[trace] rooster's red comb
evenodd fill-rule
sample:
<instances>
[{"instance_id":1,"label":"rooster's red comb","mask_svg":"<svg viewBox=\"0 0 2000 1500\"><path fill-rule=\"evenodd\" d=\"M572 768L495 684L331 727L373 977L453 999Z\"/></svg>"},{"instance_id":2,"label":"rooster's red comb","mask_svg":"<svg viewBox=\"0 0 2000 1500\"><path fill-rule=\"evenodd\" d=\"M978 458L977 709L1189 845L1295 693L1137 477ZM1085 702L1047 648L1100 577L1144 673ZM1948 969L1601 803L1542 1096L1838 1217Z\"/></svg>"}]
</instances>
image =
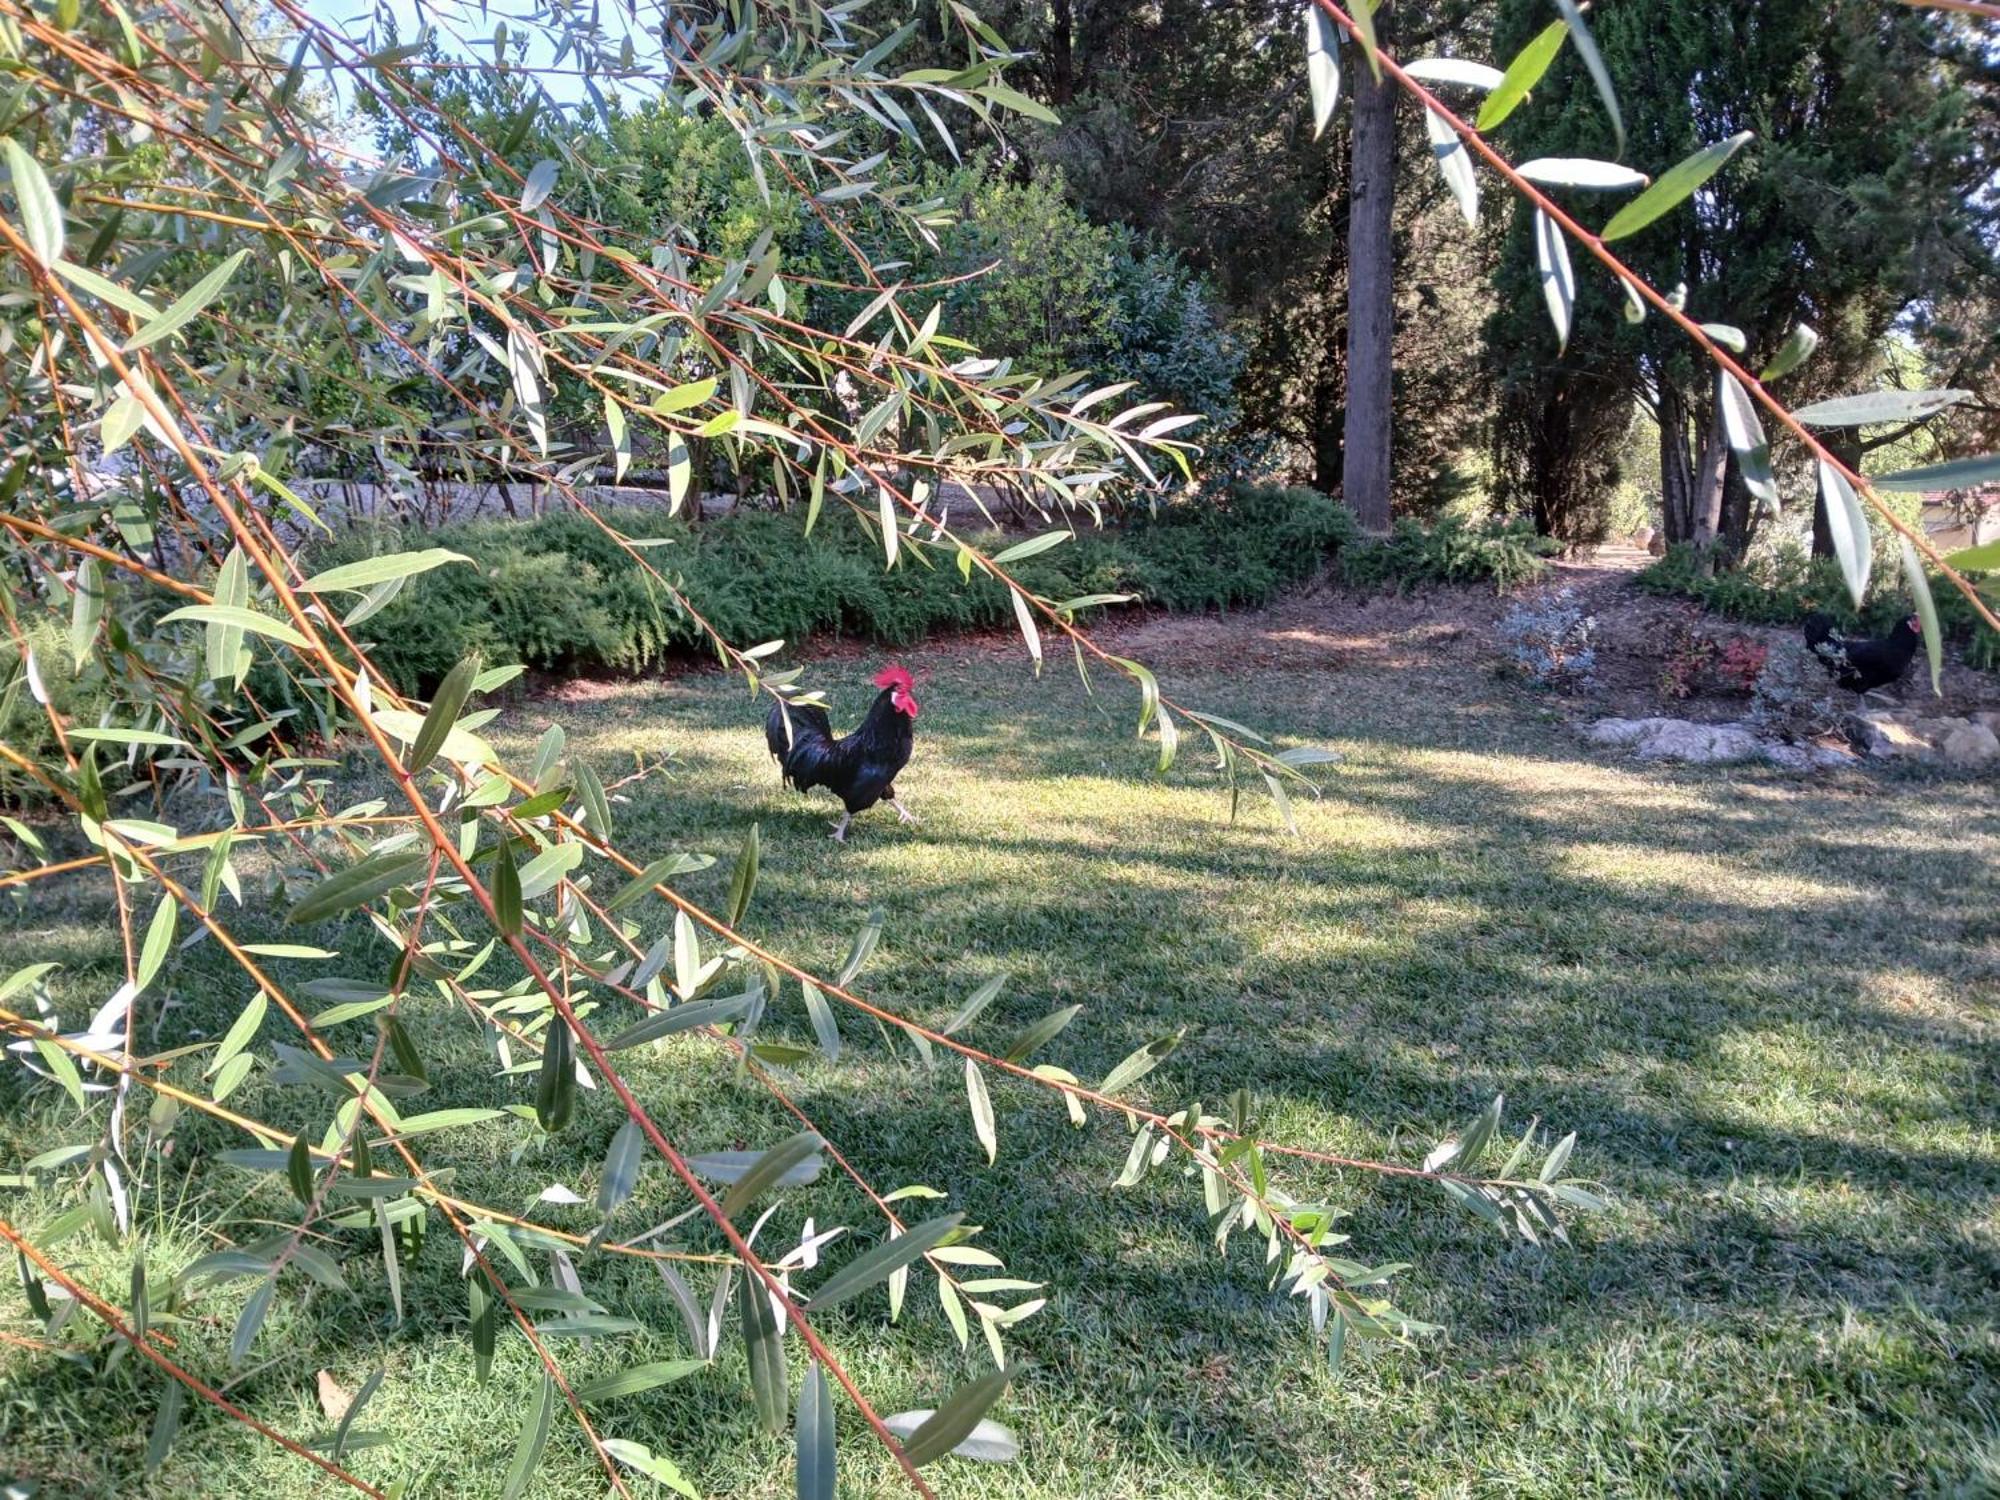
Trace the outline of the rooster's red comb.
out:
<instances>
[{"instance_id":1,"label":"rooster's red comb","mask_svg":"<svg viewBox=\"0 0 2000 1500\"><path fill-rule=\"evenodd\" d=\"M914 684L911 675L907 669L900 664L892 662L885 666L873 679L874 685L880 688L899 688L905 692L910 691Z\"/></svg>"}]
</instances>

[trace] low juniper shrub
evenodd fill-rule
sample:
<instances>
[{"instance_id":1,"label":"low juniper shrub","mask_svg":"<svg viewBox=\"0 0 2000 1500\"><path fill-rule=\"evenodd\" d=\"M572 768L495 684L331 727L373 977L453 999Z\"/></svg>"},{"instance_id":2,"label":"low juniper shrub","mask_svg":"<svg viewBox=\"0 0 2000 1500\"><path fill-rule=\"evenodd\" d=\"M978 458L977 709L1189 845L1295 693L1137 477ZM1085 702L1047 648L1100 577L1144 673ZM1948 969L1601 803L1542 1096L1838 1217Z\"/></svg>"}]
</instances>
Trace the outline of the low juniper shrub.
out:
<instances>
[{"instance_id":1,"label":"low juniper shrub","mask_svg":"<svg viewBox=\"0 0 2000 1500\"><path fill-rule=\"evenodd\" d=\"M1588 681L1594 672L1596 656L1592 641L1597 621L1578 604L1572 589L1564 588L1513 604L1498 626L1499 642L1510 663L1537 683L1546 686L1566 686Z\"/></svg>"}]
</instances>

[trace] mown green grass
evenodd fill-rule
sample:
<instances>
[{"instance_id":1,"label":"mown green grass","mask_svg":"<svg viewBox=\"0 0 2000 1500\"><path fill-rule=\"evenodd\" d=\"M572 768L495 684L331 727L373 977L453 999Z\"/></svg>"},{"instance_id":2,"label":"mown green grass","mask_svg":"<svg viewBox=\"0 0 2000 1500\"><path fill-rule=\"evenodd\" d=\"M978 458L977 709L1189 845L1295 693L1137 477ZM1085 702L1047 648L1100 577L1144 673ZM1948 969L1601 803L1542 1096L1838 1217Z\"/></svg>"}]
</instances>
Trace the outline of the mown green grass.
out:
<instances>
[{"instance_id":1,"label":"mown green grass","mask_svg":"<svg viewBox=\"0 0 2000 1500\"><path fill-rule=\"evenodd\" d=\"M1341 1203L1362 1258L1411 1260L1398 1301L1447 1332L1412 1348L1361 1345L1331 1374L1298 1304L1270 1295L1251 1244L1216 1258L1195 1184L1167 1172L1115 1191L1127 1137L1115 1119L1072 1130L1054 1098L995 1078L1001 1160L985 1166L954 1061L927 1072L851 1015L842 1059L799 1066L793 1096L880 1191L920 1182L949 1194L1015 1275L1048 1283L1049 1307L1011 1340L1037 1367L999 1412L1024 1441L1018 1465L933 1469L942 1494L1020 1496L1993 1494L2000 1485L2000 1306L1996 880L2000 819L1989 784L1801 785L1767 774L1657 770L1584 755L1534 695L1447 670L1250 676L1214 666L1178 684L1200 706L1345 753L1292 839L1250 794L1237 823L1192 757L1162 783L1130 736L1129 706L962 647L929 652L916 761L899 786L924 825L868 814L845 850L826 840L830 804L781 793L741 687L716 677L629 685L513 707L501 722L510 749L559 720L609 779L639 755L674 759L617 808L620 843L637 857L692 847L720 857L686 889L719 901L744 827L761 824L764 872L747 930L814 969L833 970L870 907L886 912L886 939L859 984L876 1002L937 1024L991 974L1009 973L1008 991L966 1034L988 1048L1060 1004L1087 1008L1046 1056L1094 1079L1144 1040L1187 1025L1189 1040L1137 1093L1167 1109L1251 1086L1266 1137L1406 1162L1500 1091L1514 1123L1581 1135L1572 1169L1608 1185L1613 1208L1572 1222L1569 1247L1510 1245L1433 1193L1357 1175L1285 1171L1289 1190ZM473 1383L456 1241L435 1218L394 1329L369 1236L343 1243L355 1296L284 1297L229 1394L289 1434L320 1434L313 1374L325 1367L351 1390L379 1363L389 1376L361 1424L389 1439L352 1460L361 1474L430 1497L498 1494L535 1372L524 1341L507 1334L490 1384ZM333 1492L301 1463L197 1409L159 1475L139 1473L159 1380L128 1361L103 1381L32 1350L0 1348L0 1471L40 1477L44 1494L297 1495ZM756 1433L739 1343L709 1372L601 1410L603 1430L671 1454L707 1496L789 1495L790 1444ZM653 1117L690 1151L768 1145L797 1127L710 1042L623 1055ZM987 1361L959 1351L921 1275L895 1328L878 1292L825 1318L832 1346L883 1411L928 1405ZM281 1224L294 1212L282 1187L205 1160L229 1133L188 1116L146 1175L147 1258L157 1278L213 1244L212 1227L239 1199ZM600 1092L554 1147L508 1162L525 1131L511 1122L430 1140L462 1195L518 1211L551 1181L589 1196L617 1114ZM7 963L61 957L64 1013L88 1011L117 981L117 948L101 898L79 884L0 916ZM688 1352L678 1317L647 1267L585 1260L585 1287L650 1331L563 1352L581 1376ZM525 1102L531 1081L502 1078L472 1023L434 999L412 1018L449 1102ZM248 991L205 944L170 969L161 1046L224 1027ZM0 1163L79 1137L68 1101L10 1068L0 1080ZM789 1243L806 1217L876 1235L866 1200L833 1173L787 1202L766 1234ZM220 1383L239 1282L173 1330L190 1365ZM532 1494L598 1496L606 1487L572 1428L560 1425ZM895 1476L843 1404L841 1462L847 1494L895 1494ZM288 1128L324 1125L319 1099L253 1081L230 1102ZM132 1254L79 1236L60 1248L97 1286L121 1296ZM657 1162L619 1222L635 1231L686 1206ZM33 1231L71 1201L59 1190L0 1194L0 1213ZM851 659L819 669L851 719L872 666ZM797 990L787 989L764 1034L811 1040ZM35 1336L19 1292L4 1292L0 1327ZM587 1232L589 1210L541 1207L549 1222ZM252 889L249 930L282 904Z\"/></svg>"}]
</instances>

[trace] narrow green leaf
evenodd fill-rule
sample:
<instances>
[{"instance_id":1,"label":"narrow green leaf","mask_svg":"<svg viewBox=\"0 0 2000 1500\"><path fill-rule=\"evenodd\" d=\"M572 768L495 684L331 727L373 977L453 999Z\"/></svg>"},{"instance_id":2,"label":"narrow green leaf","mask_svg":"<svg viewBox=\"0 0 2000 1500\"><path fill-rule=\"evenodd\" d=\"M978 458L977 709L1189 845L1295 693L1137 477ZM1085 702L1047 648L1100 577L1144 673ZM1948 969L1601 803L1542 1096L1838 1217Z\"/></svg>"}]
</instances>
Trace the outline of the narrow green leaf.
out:
<instances>
[{"instance_id":1,"label":"narrow green leaf","mask_svg":"<svg viewBox=\"0 0 2000 1500\"><path fill-rule=\"evenodd\" d=\"M1622 155L1626 142L1626 132L1615 90L1607 68L1582 15L1582 5L1576 0L1556 0L1557 6L1574 37L1576 47L1583 60L1609 116L1614 131L1615 145L1614 155Z\"/></svg>"},{"instance_id":2,"label":"narrow green leaf","mask_svg":"<svg viewBox=\"0 0 2000 1500\"><path fill-rule=\"evenodd\" d=\"M157 1471L168 1456L179 1430L185 1389L179 1380L171 1377L166 1381L152 1427L143 1465L145 1473L151 1474Z\"/></svg>"},{"instance_id":3,"label":"narrow green leaf","mask_svg":"<svg viewBox=\"0 0 2000 1500\"><path fill-rule=\"evenodd\" d=\"M997 1128L990 1096L982 1073L973 1059L968 1057L964 1059L965 1083L976 1136L985 1152L989 1165L995 1164L997 1157Z\"/></svg>"},{"instance_id":4,"label":"narrow green leaf","mask_svg":"<svg viewBox=\"0 0 2000 1500\"><path fill-rule=\"evenodd\" d=\"M1734 154L1755 137L1753 132L1745 131L1703 148L1687 157L1659 177L1653 185L1618 211L1599 234L1607 242L1628 236L1649 225L1690 197L1723 167ZM1559 0L1560 4L1571 5L1574 0Z\"/></svg>"},{"instance_id":5,"label":"narrow green leaf","mask_svg":"<svg viewBox=\"0 0 2000 1500\"><path fill-rule=\"evenodd\" d=\"M1521 164L1515 169L1527 180L1546 186L1598 191L1619 191L1646 187L1651 181L1645 174L1619 164L1587 158L1537 158Z\"/></svg>"},{"instance_id":6,"label":"narrow green leaf","mask_svg":"<svg viewBox=\"0 0 2000 1500\"><path fill-rule=\"evenodd\" d=\"M80 1072L73 1058L53 1041L38 1037L32 1042L35 1050L58 1083L68 1095L79 1112L85 1111L89 1105Z\"/></svg>"},{"instance_id":7,"label":"narrow green leaf","mask_svg":"<svg viewBox=\"0 0 2000 1500\"><path fill-rule=\"evenodd\" d=\"M611 811L602 783L596 772L586 763L579 760L572 763L572 770L577 782L577 789L584 808L586 826L601 839L609 841L613 832Z\"/></svg>"},{"instance_id":8,"label":"narrow green leaf","mask_svg":"<svg viewBox=\"0 0 2000 1500\"><path fill-rule=\"evenodd\" d=\"M856 936L835 982L838 988L846 989L872 954L879 942L885 918L880 908L871 911L865 923Z\"/></svg>"},{"instance_id":9,"label":"narrow green leaf","mask_svg":"<svg viewBox=\"0 0 2000 1500\"><path fill-rule=\"evenodd\" d=\"M40 164L13 139L1 143L7 158L17 203L30 250L44 267L52 267L61 259L64 246L64 224L61 206Z\"/></svg>"},{"instance_id":10,"label":"narrow green leaf","mask_svg":"<svg viewBox=\"0 0 2000 1500\"><path fill-rule=\"evenodd\" d=\"M50 268L63 279L79 289L139 318L150 321L161 314L157 307L136 293L88 268L65 261L56 261Z\"/></svg>"},{"instance_id":11,"label":"narrow green leaf","mask_svg":"<svg viewBox=\"0 0 2000 1500\"><path fill-rule=\"evenodd\" d=\"M802 981L802 992L810 1020L820 1047L830 1061L836 1061L841 1053L842 1042L836 1019L823 993L810 980Z\"/></svg>"},{"instance_id":12,"label":"narrow green leaf","mask_svg":"<svg viewBox=\"0 0 2000 1500\"><path fill-rule=\"evenodd\" d=\"M546 200L558 180L561 168L559 162L551 159L544 159L537 162L525 178L519 204L522 214L531 214Z\"/></svg>"},{"instance_id":13,"label":"narrow green leaf","mask_svg":"<svg viewBox=\"0 0 2000 1500\"><path fill-rule=\"evenodd\" d=\"M1576 284L1565 238L1559 226L1540 207L1534 210L1534 240L1538 272L1547 305L1558 335L1559 353L1565 350L1571 330Z\"/></svg>"},{"instance_id":14,"label":"narrow green leaf","mask_svg":"<svg viewBox=\"0 0 2000 1500\"><path fill-rule=\"evenodd\" d=\"M379 1388L385 1377L385 1367L377 1366L369 1375L351 1399L336 1428L330 1455L332 1461L337 1465L342 1461L355 1420Z\"/></svg>"},{"instance_id":15,"label":"narrow green leaf","mask_svg":"<svg viewBox=\"0 0 2000 1500\"><path fill-rule=\"evenodd\" d=\"M1765 507L1776 508L1779 494L1771 468L1769 445L1752 399L1740 382L1725 369L1718 372L1718 406L1722 431L1737 459L1740 474L1746 487Z\"/></svg>"},{"instance_id":16,"label":"narrow green leaf","mask_svg":"<svg viewBox=\"0 0 2000 1500\"><path fill-rule=\"evenodd\" d=\"M1479 187L1469 152L1448 121L1434 109L1426 107L1424 111L1426 134L1442 178L1470 227L1478 225Z\"/></svg>"},{"instance_id":17,"label":"narrow green leaf","mask_svg":"<svg viewBox=\"0 0 2000 1500\"><path fill-rule=\"evenodd\" d=\"M475 1357L476 1380L482 1385L488 1380L497 1343L499 1304L488 1290L482 1274L476 1271L467 1281L470 1308L469 1331Z\"/></svg>"},{"instance_id":18,"label":"narrow green leaf","mask_svg":"<svg viewBox=\"0 0 2000 1500\"><path fill-rule=\"evenodd\" d=\"M1559 52L1568 32L1567 22L1559 20L1550 24L1517 53L1504 71L1502 78L1485 100L1477 117L1476 126L1482 133L1491 133L1528 97L1530 92L1540 81Z\"/></svg>"},{"instance_id":19,"label":"narrow green leaf","mask_svg":"<svg viewBox=\"0 0 2000 1500\"><path fill-rule=\"evenodd\" d=\"M700 1358L644 1363L574 1386L574 1394L581 1403L590 1404L641 1393L681 1379L709 1368L708 1362Z\"/></svg>"},{"instance_id":20,"label":"narrow green leaf","mask_svg":"<svg viewBox=\"0 0 2000 1500\"><path fill-rule=\"evenodd\" d=\"M1869 524L1862 503L1843 474L1823 459L1817 463L1820 492L1829 531L1851 598L1858 609L1865 597L1872 561Z\"/></svg>"},{"instance_id":21,"label":"narrow green leaf","mask_svg":"<svg viewBox=\"0 0 2000 1500\"><path fill-rule=\"evenodd\" d=\"M817 1155L824 1143L816 1132L803 1130L761 1154L733 1185L721 1204L723 1214L733 1220L786 1175Z\"/></svg>"},{"instance_id":22,"label":"narrow green leaf","mask_svg":"<svg viewBox=\"0 0 2000 1500\"><path fill-rule=\"evenodd\" d=\"M205 1076L213 1076L247 1047L261 1025L268 1008L265 993L260 989L239 1014L225 1034L217 1052L205 1072Z\"/></svg>"},{"instance_id":23,"label":"narrow green leaf","mask_svg":"<svg viewBox=\"0 0 2000 1500\"><path fill-rule=\"evenodd\" d=\"M1791 329L1785 341L1767 365L1759 372L1758 379L1765 383L1775 381L1799 366L1814 352L1819 341L1818 333L1808 325L1801 323Z\"/></svg>"},{"instance_id":24,"label":"narrow green leaf","mask_svg":"<svg viewBox=\"0 0 2000 1500\"><path fill-rule=\"evenodd\" d=\"M736 862L728 900L728 924L733 930L740 925L754 894L758 878L760 850L759 837L759 825L752 823L747 830Z\"/></svg>"},{"instance_id":25,"label":"narrow green leaf","mask_svg":"<svg viewBox=\"0 0 2000 1500\"><path fill-rule=\"evenodd\" d=\"M105 599L102 571L96 558L86 556L78 565L72 595L72 609L69 635L74 669L80 671L91 653L98 625L103 616Z\"/></svg>"},{"instance_id":26,"label":"narrow green leaf","mask_svg":"<svg viewBox=\"0 0 2000 1500\"><path fill-rule=\"evenodd\" d=\"M607 904L607 910L616 912L633 905L658 886L674 876L695 872L708 867L713 861L711 857L681 853L655 860L616 893Z\"/></svg>"},{"instance_id":27,"label":"narrow green leaf","mask_svg":"<svg viewBox=\"0 0 2000 1500\"><path fill-rule=\"evenodd\" d=\"M766 1284L753 1273L742 1291L742 1329L747 1351L753 1395L765 1432L775 1435L784 1433L789 1409L789 1389L782 1337Z\"/></svg>"},{"instance_id":28,"label":"narrow green leaf","mask_svg":"<svg viewBox=\"0 0 2000 1500\"><path fill-rule=\"evenodd\" d=\"M540 1463L550 1429L556 1399L555 1382L544 1372L533 1405L528 1410L502 1490L502 1500L519 1500Z\"/></svg>"},{"instance_id":29,"label":"narrow green leaf","mask_svg":"<svg viewBox=\"0 0 2000 1500\"><path fill-rule=\"evenodd\" d=\"M496 926L504 937L517 937L522 930L524 922L524 901L521 878L513 860L511 841L503 838L497 848L490 877L490 895L493 903Z\"/></svg>"},{"instance_id":30,"label":"narrow green leaf","mask_svg":"<svg viewBox=\"0 0 2000 1500\"><path fill-rule=\"evenodd\" d=\"M1315 139L1322 136L1333 115L1339 97L1340 67L1337 28L1326 14L1308 0L1303 9L1306 40L1307 74L1313 110Z\"/></svg>"},{"instance_id":31,"label":"narrow green leaf","mask_svg":"<svg viewBox=\"0 0 2000 1500\"><path fill-rule=\"evenodd\" d=\"M1144 1077L1176 1049L1185 1035L1185 1027L1168 1036L1158 1038L1131 1053L1108 1074L1097 1090L1107 1095L1113 1095Z\"/></svg>"},{"instance_id":32,"label":"narrow green leaf","mask_svg":"<svg viewBox=\"0 0 2000 1500\"><path fill-rule=\"evenodd\" d=\"M414 775L426 768L442 748L446 738L457 722L470 691L473 680L479 675L481 664L480 654L475 652L458 661L439 686L407 758L407 771Z\"/></svg>"},{"instance_id":33,"label":"narrow green leaf","mask_svg":"<svg viewBox=\"0 0 2000 1500\"><path fill-rule=\"evenodd\" d=\"M1960 549L1946 555L1943 561L1949 566L1962 572L1983 572L2000 571L2000 538L1977 546Z\"/></svg>"},{"instance_id":34,"label":"narrow green leaf","mask_svg":"<svg viewBox=\"0 0 2000 1500\"><path fill-rule=\"evenodd\" d=\"M193 320L218 296L249 253L248 249L237 251L125 342L124 351L130 353L148 347L170 336Z\"/></svg>"},{"instance_id":35,"label":"narrow green leaf","mask_svg":"<svg viewBox=\"0 0 2000 1500\"><path fill-rule=\"evenodd\" d=\"M1942 698L1941 678L1943 659L1943 640L1938 615L1922 559L1908 538L1899 534L1900 554L1906 582L1911 592L1920 621L1934 694Z\"/></svg>"},{"instance_id":36,"label":"narrow green leaf","mask_svg":"<svg viewBox=\"0 0 2000 1500\"><path fill-rule=\"evenodd\" d=\"M333 568L314 575L298 586L302 592L319 593L340 591L363 592L387 582L405 579L454 562L472 564L472 558L442 547L379 555Z\"/></svg>"},{"instance_id":37,"label":"narrow green leaf","mask_svg":"<svg viewBox=\"0 0 2000 1500\"><path fill-rule=\"evenodd\" d=\"M245 607L214 605L191 605L176 609L160 616L159 624L186 621L221 624L262 635L299 648L310 648L308 639L289 624Z\"/></svg>"},{"instance_id":38,"label":"narrow green leaf","mask_svg":"<svg viewBox=\"0 0 2000 1500\"><path fill-rule=\"evenodd\" d=\"M287 1156L287 1178L293 1194L301 1203L310 1205L314 1196L315 1173L306 1133L302 1132L295 1137Z\"/></svg>"},{"instance_id":39,"label":"narrow green leaf","mask_svg":"<svg viewBox=\"0 0 2000 1500\"><path fill-rule=\"evenodd\" d=\"M1008 1386L1025 1368L1018 1364L994 1371L957 1389L951 1396L910 1434L903 1444L906 1456L912 1464L920 1467L946 1455L972 1435L983 1417L997 1402Z\"/></svg>"},{"instance_id":40,"label":"narrow green leaf","mask_svg":"<svg viewBox=\"0 0 2000 1500\"><path fill-rule=\"evenodd\" d=\"M1042 1018L1024 1030L1009 1047L1003 1059L1010 1062L1022 1061L1061 1032L1081 1011L1084 1006L1077 1004L1060 1009Z\"/></svg>"},{"instance_id":41,"label":"narrow green leaf","mask_svg":"<svg viewBox=\"0 0 2000 1500\"><path fill-rule=\"evenodd\" d=\"M636 1186L647 1142L637 1121L628 1118L614 1135L603 1168L597 1199L599 1211L608 1216L630 1197Z\"/></svg>"},{"instance_id":42,"label":"narrow green leaf","mask_svg":"<svg viewBox=\"0 0 2000 1500\"><path fill-rule=\"evenodd\" d=\"M1801 408L1793 414L1806 425L1821 427L1860 427L1922 421L1955 404L1969 399L1973 392L1960 389L1898 390L1888 389L1826 400Z\"/></svg>"},{"instance_id":43,"label":"narrow green leaf","mask_svg":"<svg viewBox=\"0 0 2000 1500\"><path fill-rule=\"evenodd\" d=\"M847 1300L884 1281L900 1269L919 1260L963 1223L964 1213L955 1213L917 1224L901 1234L878 1243L833 1274L811 1297L806 1309L815 1313Z\"/></svg>"},{"instance_id":44,"label":"narrow green leaf","mask_svg":"<svg viewBox=\"0 0 2000 1500\"><path fill-rule=\"evenodd\" d=\"M969 1024L998 996L1008 977L1004 973L995 976L980 986L942 1029L943 1035L953 1035L960 1029Z\"/></svg>"},{"instance_id":45,"label":"narrow green leaf","mask_svg":"<svg viewBox=\"0 0 2000 1500\"><path fill-rule=\"evenodd\" d=\"M557 1015L546 1029L546 1042L538 1074L535 1104L536 1117L543 1130L551 1134L559 1133L571 1120L574 1110L576 1079L572 1051L572 1035L566 1020Z\"/></svg>"},{"instance_id":46,"label":"narrow green leaf","mask_svg":"<svg viewBox=\"0 0 2000 1500\"><path fill-rule=\"evenodd\" d=\"M836 1493L836 1462L835 1415L832 1398L824 1372L818 1360L814 1358L810 1363L800 1394L797 1417L797 1457L796 1492L799 1500L834 1500Z\"/></svg>"},{"instance_id":47,"label":"narrow green leaf","mask_svg":"<svg viewBox=\"0 0 2000 1500\"><path fill-rule=\"evenodd\" d=\"M289 925L305 925L362 905L411 880L428 865L428 854L399 852L371 856L325 879L296 904L286 916Z\"/></svg>"},{"instance_id":48,"label":"narrow green leaf","mask_svg":"<svg viewBox=\"0 0 2000 1500\"><path fill-rule=\"evenodd\" d=\"M149 924L137 966L135 993L142 993L149 988L158 975L172 946L177 929L178 909L175 899L171 895L162 897Z\"/></svg>"},{"instance_id":49,"label":"narrow green leaf","mask_svg":"<svg viewBox=\"0 0 2000 1500\"><path fill-rule=\"evenodd\" d=\"M228 1356L228 1367L233 1370L240 1367L243 1361L267 1317L276 1288L276 1275L266 1274L241 1312L233 1329Z\"/></svg>"},{"instance_id":50,"label":"narrow green leaf","mask_svg":"<svg viewBox=\"0 0 2000 1500\"><path fill-rule=\"evenodd\" d=\"M1879 476L1868 476L1868 482L1874 489L1901 492L1931 493L1953 489L1971 489L2000 482L2000 454L1986 454L1917 468L1901 470Z\"/></svg>"},{"instance_id":51,"label":"narrow green leaf","mask_svg":"<svg viewBox=\"0 0 2000 1500\"><path fill-rule=\"evenodd\" d=\"M753 996L747 991L740 994L682 1003L655 1012L603 1043L605 1051L620 1051L666 1036L703 1026L723 1024L740 1018L748 1008Z\"/></svg>"}]
</instances>

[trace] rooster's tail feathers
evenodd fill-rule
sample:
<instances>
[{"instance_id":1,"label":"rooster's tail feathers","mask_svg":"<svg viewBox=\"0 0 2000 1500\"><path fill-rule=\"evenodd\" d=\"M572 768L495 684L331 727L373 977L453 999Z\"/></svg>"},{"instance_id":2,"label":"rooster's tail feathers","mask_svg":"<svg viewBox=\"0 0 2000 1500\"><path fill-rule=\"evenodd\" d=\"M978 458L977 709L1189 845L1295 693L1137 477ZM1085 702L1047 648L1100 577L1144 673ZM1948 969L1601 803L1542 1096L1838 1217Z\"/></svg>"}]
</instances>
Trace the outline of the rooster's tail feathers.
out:
<instances>
[{"instance_id":1,"label":"rooster's tail feathers","mask_svg":"<svg viewBox=\"0 0 2000 1500\"><path fill-rule=\"evenodd\" d=\"M830 721L825 709L816 705L793 705L780 701L773 704L766 723L767 747L782 767L784 779L803 790L815 783L812 772L822 764L832 748L833 737Z\"/></svg>"}]
</instances>

